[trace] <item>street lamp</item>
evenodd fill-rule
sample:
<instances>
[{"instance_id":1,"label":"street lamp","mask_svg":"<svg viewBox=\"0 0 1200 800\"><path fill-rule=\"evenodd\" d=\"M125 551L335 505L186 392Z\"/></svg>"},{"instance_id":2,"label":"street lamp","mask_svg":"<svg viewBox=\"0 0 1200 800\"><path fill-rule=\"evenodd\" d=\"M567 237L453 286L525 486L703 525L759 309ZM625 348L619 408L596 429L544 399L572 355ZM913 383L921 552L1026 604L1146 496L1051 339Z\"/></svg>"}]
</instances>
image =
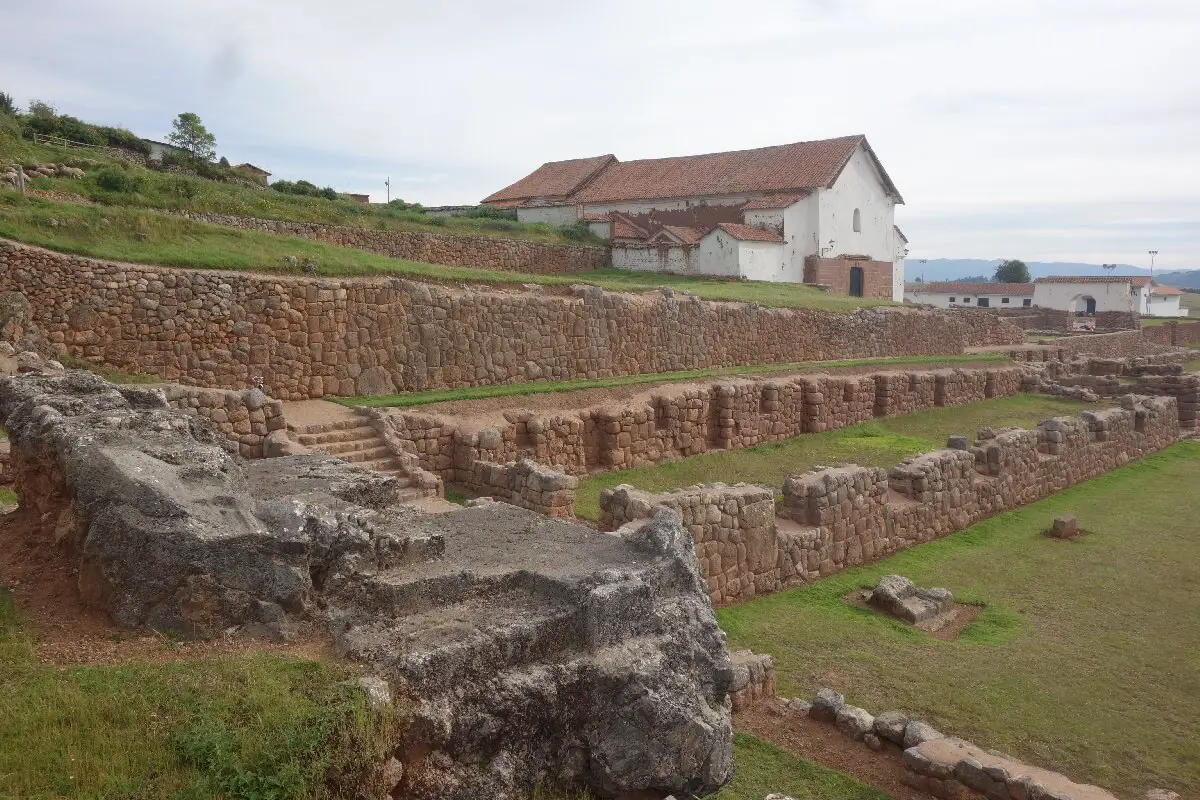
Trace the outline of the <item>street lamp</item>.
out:
<instances>
[{"instance_id":1,"label":"street lamp","mask_svg":"<svg viewBox=\"0 0 1200 800\"><path fill-rule=\"evenodd\" d=\"M1150 250L1148 251L1150 258L1150 277L1153 278L1154 260L1157 255L1159 251L1155 250Z\"/></svg>"}]
</instances>

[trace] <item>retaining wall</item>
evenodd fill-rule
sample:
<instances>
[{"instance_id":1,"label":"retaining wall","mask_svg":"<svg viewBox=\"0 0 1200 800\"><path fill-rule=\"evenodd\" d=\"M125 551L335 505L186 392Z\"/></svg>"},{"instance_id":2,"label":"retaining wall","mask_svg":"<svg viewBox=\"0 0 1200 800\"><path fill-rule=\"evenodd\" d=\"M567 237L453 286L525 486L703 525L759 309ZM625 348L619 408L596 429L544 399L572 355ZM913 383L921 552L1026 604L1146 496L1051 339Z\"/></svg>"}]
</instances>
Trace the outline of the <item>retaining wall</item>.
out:
<instances>
[{"instance_id":1,"label":"retaining wall","mask_svg":"<svg viewBox=\"0 0 1200 800\"><path fill-rule=\"evenodd\" d=\"M1182 347L1191 345L1200 344L1200 322L1181 323L1177 322L1169 322L1162 325L1149 326L1141 329L1143 338L1147 341L1165 345L1169 345Z\"/></svg>"},{"instance_id":2,"label":"retaining wall","mask_svg":"<svg viewBox=\"0 0 1200 800\"><path fill-rule=\"evenodd\" d=\"M574 502L578 479L527 460L503 464L498 464L478 461L473 464L470 478L464 482L469 489L485 496L534 511L549 517L574 518Z\"/></svg>"},{"instance_id":3,"label":"retaining wall","mask_svg":"<svg viewBox=\"0 0 1200 800\"><path fill-rule=\"evenodd\" d=\"M773 491L764 487L714 485L688 488L661 495L647 494L627 485L604 491L600 499L602 530L613 530L649 517L655 507L664 504L678 511L696 542L696 550L714 604L736 602L828 575L961 530L981 520L1033 502L1170 445L1180 433L1175 397L1148 397L1118 408L1045 421L1033 430L1007 430L966 450L939 450L900 462L889 471L855 466L804 473L786 479L778 519L773 513Z\"/></svg>"},{"instance_id":4,"label":"retaining wall","mask_svg":"<svg viewBox=\"0 0 1200 800\"><path fill-rule=\"evenodd\" d=\"M469 235L391 231L194 212L173 212L187 218L207 223L309 239L368 251L395 258L437 264L518 272L528 274L555 274L574 273L611 266L610 248Z\"/></svg>"},{"instance_id":5,"label":"retaining wall","mask_svg":"<svg viewBox=\"0 0 1200 800\"><path fill-rule=\"evenodd\" d=\"M774 380L722 380L704 386L662 387L645 402L621 408L605 407L550 413L517 410L505 413L506 423L479 430L461 430L457 419L398 409L379 411L391 442L399 442L404 451L418 455L423 468L438 473L447 482L470 483L476 461L502 463L528 457L573 475L645 465L698 454L714 449L739 449L799 435L844 427L873 419L1019 393L1027 372L1013 365L990 368L970 368L846 375L812 374Z\"/></svg>"},{"instance_id":6,"label":"retaining wall","mask_svg":"<svg viewBox=\"0 0 1200 800\"><path fill-rule=\"evenodd\" d=\"M1171 345L1162 343L1156 340L1161 334L1154 333L1147 336L1145 331L1155 331L1155 326L1146 329L1063 337L1055 340L1052 344L1068 354L1088 354L1098 356L1115 358L1161 354L1171 349Z\"/></svg>"},{"instance_id":7,"label":"retaining wall","mask_svg":"<svg viewBox=\"0 0 1200 800\"><path fill-rule=\"evenodd\" d=\"M0 240L0 290L23 291L46 337L74 354L114 368L158 375L169 381L225 388L250 388L260 383L271 396L286 400L520 382L539 379L562 380L752 364L960 353L977 342L1002 337L1022 342L1022 331L992 315L955 315L935 310L876 308L841 314L814 309L763 308L754 304L705 302L666 291L642 295L607 294L595 287L578 287L570 296L472 287L466 290L391 278L337 280L130 265L67 255Z\"/></svg>"},{"instance_id":8,"label":"retaining wall","mask_svg":"<svg viewBox=\"0 0 1200 800\"><path fill-rule=\"evenodd\" d=\"M286 429L282 400L273 400L257 389L238 391L208 389L172 384L162 388L170 406L209 420L228 438L237 444L241 455L246 458L264 458L263 443L270 432Z\"/></svg>"}]
</instances>

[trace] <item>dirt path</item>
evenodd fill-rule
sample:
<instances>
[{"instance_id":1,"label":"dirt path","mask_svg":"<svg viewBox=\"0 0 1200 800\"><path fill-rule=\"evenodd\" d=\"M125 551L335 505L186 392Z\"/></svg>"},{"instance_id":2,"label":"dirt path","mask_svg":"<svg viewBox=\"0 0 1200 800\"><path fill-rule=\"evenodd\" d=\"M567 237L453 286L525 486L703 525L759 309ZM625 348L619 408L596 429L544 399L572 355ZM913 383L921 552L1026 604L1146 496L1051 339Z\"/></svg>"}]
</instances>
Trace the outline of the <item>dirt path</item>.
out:
<instances>
[{"instance_id":1,"label":"dirt path","mask_svg":"<svg viewBox=\"0 0 1200 800\"><path fill-rule=\"evenodd\" d=\"M853 742L830 724L816 722L803 715L789 711L775 702L737 713L734 717L735 728L755 735L799 757L845 773L889 795L895 800L929 800L928 796L903 784L900 779L907 771L902 762L900 749L894 746L881 752L872 751L865 744Z\"/></svg>"}]
</instances>

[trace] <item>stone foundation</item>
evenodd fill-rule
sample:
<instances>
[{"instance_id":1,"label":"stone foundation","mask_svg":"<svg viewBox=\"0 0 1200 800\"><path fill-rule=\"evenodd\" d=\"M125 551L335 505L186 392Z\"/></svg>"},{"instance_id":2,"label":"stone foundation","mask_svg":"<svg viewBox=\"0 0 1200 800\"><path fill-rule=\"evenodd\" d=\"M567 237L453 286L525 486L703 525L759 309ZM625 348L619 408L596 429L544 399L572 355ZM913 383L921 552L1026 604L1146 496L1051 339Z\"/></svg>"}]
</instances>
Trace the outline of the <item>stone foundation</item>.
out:
<instances>
[{"instance_id":1,"label":"stone foundation","mask_svg":"<svg viewBox=\"0 0 1200 800\"><path fill-rule=\"evenodd\" d=\"M654 495L624 485L604 491L600 496L601 528L609 531L637 525L661 505L678 511L694 541L713 604L738 602L833 574L969 527L978 521L1033 502L1170 445L1179 435L1179 412L1176 397L1129 398L1121 407L1048 420L1033 430L1011 429L979 439L972 448L933 451L901 462L889 470L852 466L804 473L786 479L777 517L771 488L716 484Z\"/></svg>"},{"instance_id":2,"label":"stone foundation","mask_svg":"<svg viewBox=\"0 0 1200 800\"><path fill-rule=\"evenodd\" d=\"M574 518L575 491L578 485L578 479L553 469L544 467L527 460L502 464L496 464L480 461L473 463L470 480L465 482L465 487L474 492L551 517L560 518Z\"/></svg>"}]
</instances>

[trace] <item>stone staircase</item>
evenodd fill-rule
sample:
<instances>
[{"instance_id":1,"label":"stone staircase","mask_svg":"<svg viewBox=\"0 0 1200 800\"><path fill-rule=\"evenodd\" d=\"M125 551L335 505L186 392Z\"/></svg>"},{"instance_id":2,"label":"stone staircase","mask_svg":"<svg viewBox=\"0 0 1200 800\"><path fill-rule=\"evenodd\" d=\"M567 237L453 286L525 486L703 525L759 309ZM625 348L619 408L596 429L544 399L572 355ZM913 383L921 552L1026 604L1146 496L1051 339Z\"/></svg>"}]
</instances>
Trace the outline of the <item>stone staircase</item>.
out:
<instances>
[{"instance_id":1,"label":"stone staircase","mask_svg":"<svg viewBox=\"0 0 1200 800\"><path fill-rule=\"evenodd\" d=\"M401 500L415 500L422 496L405 467L365 418L356 415L334 420L296 424L289 422L287 426L290 439L304 446L378 473L395 477L399 483Z\"/></svg>"}]
</instances>

